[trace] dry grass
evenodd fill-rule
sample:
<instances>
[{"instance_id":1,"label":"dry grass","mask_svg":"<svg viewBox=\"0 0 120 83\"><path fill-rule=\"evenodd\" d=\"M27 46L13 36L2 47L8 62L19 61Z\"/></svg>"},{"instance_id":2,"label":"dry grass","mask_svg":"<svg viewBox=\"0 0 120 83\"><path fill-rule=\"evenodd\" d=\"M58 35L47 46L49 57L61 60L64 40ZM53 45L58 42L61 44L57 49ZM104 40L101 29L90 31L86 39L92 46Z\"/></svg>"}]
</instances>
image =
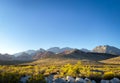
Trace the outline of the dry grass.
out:
<instances>
[{"instance_id":1,"label":"dry grass","mask_svg":"<svg viewBox=\"0 0 120 83\"><path fill-rule=\"evenodd\" d=\"M100 61L101 63L110 64L120 64L120 56L118 57L117 57L105 60Z\"/></svg>"}]
</instances>

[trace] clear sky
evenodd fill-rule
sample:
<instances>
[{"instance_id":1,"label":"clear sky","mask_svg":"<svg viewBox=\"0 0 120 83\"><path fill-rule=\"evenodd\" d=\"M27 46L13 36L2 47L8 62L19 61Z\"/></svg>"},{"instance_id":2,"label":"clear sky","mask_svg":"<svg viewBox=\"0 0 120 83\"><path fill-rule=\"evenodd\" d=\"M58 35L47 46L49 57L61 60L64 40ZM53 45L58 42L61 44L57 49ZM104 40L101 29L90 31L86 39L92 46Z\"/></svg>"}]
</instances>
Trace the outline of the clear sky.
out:
<instances>
[{"instance_id":1,"label":"clear sky","mask_svg":"<svg viewBox=\"0 0 120 83\"><path fill-rule=\"evenodd\" d=\"M10 54L30 49L37 49L42 48L46 49L50 47L67 47L80 48L84 48L93 49L95 46L100 45L108 45L115 46L119 48L120 48L120 0L0 0L0 53L10 53Z\"/></svg>"}]
</instances>

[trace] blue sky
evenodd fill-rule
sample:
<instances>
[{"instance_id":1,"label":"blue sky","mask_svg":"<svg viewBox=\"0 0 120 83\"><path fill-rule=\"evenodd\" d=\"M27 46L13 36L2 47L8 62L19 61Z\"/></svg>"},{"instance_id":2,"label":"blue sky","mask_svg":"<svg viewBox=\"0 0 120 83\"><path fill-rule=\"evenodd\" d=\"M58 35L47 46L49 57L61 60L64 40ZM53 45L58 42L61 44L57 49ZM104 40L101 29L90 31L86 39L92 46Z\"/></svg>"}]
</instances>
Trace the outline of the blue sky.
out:
<instances>
[{"instance_id":1,"label":"blue sky","mask_svg":"<svg viewBox=\"0 0 120 83\"><path fill-rule=\"evenodd\" d=\"M95 46L100 45L108 45L115 46L119 48L120 48L120 41L119 37L120 33L120 1L118 0L0 0L0 53L10 53L10 54L30 49L35 49L44 48L46 49L50 47L67 47L80 48L84 48L93 49Z\"/></svg>"}]
</instances>

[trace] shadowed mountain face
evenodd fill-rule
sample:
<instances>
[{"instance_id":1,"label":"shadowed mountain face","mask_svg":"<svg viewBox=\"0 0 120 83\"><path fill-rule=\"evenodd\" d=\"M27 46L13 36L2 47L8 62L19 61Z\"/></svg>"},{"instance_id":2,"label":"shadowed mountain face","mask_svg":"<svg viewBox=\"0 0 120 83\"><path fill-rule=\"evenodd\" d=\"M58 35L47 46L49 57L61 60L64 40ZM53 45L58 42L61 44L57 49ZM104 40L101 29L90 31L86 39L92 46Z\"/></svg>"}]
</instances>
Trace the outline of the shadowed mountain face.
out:
<instances>
[{"instance_id":1,"label":"shadowed mountain face","mask_svg":"<svg viewBox=\"0 0 120 83\"><path fill-rule=\"evenodd\" d=\"M14 57L16 58L13 60L25 61L29 61L33 60L32 56L31 56L27 53L23 52L21 55L21 56Z\"/></svg>"},{"instance_id":2,"label":"shadowed mountain face","mask_svg":"<svg viewBox=\"0 0 120 83\"><path fill-rule=\"evenodd\" d=\"M13 55L5 54L0 54L0 61L9 61L14 60L15 57Z\"/></svg>"}]
</instances>

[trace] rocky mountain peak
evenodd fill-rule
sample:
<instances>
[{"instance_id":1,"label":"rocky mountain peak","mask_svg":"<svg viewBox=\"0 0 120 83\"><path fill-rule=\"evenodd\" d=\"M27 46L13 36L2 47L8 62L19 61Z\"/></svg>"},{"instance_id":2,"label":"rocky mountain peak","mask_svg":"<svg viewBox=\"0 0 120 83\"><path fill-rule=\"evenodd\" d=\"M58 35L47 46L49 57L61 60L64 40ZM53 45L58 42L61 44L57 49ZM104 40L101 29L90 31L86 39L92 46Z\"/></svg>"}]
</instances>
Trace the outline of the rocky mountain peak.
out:
<instances>
[{"instance_id":1,"label":"rocky mountain peak","mask_svg":"<svg viewBox=\"0 0 120 83\"><path fill-rule=\"evenodd\" d=\"M120 49L117 48L112 46L106 45L102 45L104 46L98 46L93 49L93 52L104 53L112 54L116 55L120 55Z\"/></svg>"}]
</instances>

